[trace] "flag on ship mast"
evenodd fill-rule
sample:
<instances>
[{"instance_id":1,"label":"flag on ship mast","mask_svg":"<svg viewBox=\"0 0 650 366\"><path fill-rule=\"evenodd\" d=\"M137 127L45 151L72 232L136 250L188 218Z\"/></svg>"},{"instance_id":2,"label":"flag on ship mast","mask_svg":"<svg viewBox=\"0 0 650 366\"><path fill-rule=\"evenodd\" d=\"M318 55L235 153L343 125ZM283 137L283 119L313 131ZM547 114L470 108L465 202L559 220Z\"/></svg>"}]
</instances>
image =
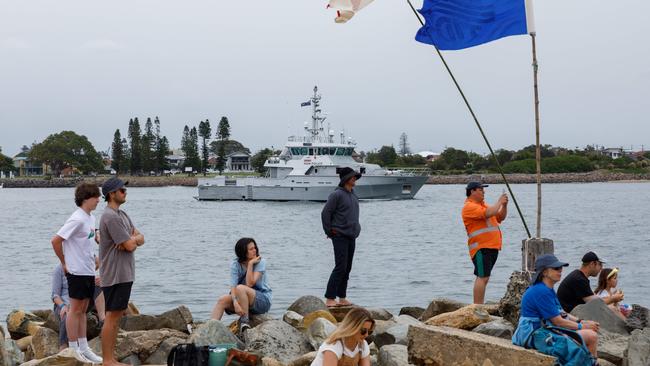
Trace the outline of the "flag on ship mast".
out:
<instances>
[{"instance_id":1,"label":"flag on ship mast","mask_svg":"<svg viewBox=\"0 0 650 366\"><path fill-rule=\"evenodd\" d=\"M309 106L311 105L311 101L306 101L308 102L303 102L301 103L301 107Z\"/></svg>"},{"instance_id":2,"label":"flag on ship mast","mask_svg":"<svg viewBox=\"0 0 650 366\"><path fill-rule=\"evenodd\" d=\"M335 19L335 23L345 23L352 18L354 14L366 6L374 0L330 0L327 8L337 9L337 16Z\"/></svg>"},{"instance_id":3,"label":"flag on ship mast","mask_svg":"<svg viewBox=\"0 0 650 366\"><path fill-rule=\"evenodd\" d=\"M417 33L415 39L420 42L434 45L440 50L459 50L490 42L508 36L534 33L534 24L532 0L424 0L423 7L418 11L425 19L425 23Z\"/></svg>"}]
</instances>

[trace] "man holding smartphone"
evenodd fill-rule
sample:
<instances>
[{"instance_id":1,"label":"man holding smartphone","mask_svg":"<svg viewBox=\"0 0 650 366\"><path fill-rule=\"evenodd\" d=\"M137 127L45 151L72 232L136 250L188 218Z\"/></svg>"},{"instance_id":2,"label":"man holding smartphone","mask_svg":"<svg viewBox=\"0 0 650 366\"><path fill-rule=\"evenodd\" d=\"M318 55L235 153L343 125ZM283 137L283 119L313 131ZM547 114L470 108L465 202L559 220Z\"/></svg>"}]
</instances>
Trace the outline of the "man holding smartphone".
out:
<instances>
[{"instance_id":1,"label":"man holding smartphone","mask_svg":"<svg viewBox=\"0 0 650 366\"><path fill-rule=\"evenodd\" d=\"M508 196L503 192L494 205L488 206L484 200L484 188L489 186L478 182L469 182L466 188L466 199L462 211L462 218L468 237L467 243L470 256L474 265L474 273L476 277L473 290L473 304L484 304L485 291L493 268L497 260L499 252L502 247L502 235L499 225L507 216Z\"/></svg>"}]
</instances>

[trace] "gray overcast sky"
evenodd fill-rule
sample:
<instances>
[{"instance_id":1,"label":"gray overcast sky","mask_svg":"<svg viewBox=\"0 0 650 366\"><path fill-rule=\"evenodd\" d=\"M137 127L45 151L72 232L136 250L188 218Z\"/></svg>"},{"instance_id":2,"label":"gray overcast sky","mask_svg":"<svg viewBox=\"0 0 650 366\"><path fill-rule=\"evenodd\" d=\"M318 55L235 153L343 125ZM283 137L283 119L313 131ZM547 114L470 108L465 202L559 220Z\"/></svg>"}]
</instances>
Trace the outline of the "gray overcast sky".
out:
<instances>
[{"instance_id":1,"label":"gray overcast sky","mask_svg":"<svg viewBox=\"0 0 650 366\"><path fill-rule=\"evenodd\" d=\"M0 145L6 155L14 155L22 145L41 141L49 134L71 129L88 137L98 150L107 150L117 127L125 134L129 118L160 117L163 134L178 148L183 127L207 118L215 125L223 114L231 119L232 137L254 150L268 146L281 146L289 133L296 134L309 117L309 109L299 107L317 84L323 96L323 108L336 131L344 128L362 151L398 142L400 133L407 132L412 149L441 151L446 145L485 153L486 147L432 47L413 41L419 25L404 0L377 0L346 24L334 24L334 12L325 8L327 0L235 1L169 1L153 0L96 2L86 1L0 1ZM650 148L650 125L646 107L650 82L649 0L606 1L602 0L546 0L534 2L540 72L542 143L569 147L589 144ZM462 51L444 52L495 147L518 148L534 142L530 36L514 36Z\"/></svg>"}]
</instances>

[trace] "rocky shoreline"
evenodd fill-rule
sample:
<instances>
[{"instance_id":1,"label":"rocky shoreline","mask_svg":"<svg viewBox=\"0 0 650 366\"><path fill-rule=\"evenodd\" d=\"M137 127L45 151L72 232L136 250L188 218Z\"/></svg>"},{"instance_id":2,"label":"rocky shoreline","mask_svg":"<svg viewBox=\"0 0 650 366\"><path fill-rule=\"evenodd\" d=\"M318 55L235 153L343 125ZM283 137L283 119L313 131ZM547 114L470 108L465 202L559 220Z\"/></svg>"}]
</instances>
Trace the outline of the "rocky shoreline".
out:
<instances>
[{"instance_id":1,"label":"rocky shoreline","mask_svg":"<svg viewBox=\"0 0 650 366\"><path fill-rule=\"evenodd\" d=\"M585 173L572 173L542 174L542 183L584 183L607 182L639 182L650 181L650 174L639 174L602 171L596 171ZM101 185L109 176L94 177L54 178L49 179L39 178L28 178L0 179L0 184L7 188L50 188L73 187L82 181L94 182ZM197 187L199 177L175 176L153 177L121 176L123 180L128 180L131 187L149 187L182 186ZM426 184L442 185L449 184L465 184L469 181L475 180L490 184L499 184L503 182L501 175L497 174L462 174L458 175L430 175ZM505 174L510 184L525 184L536 183L536 174Z\"/></svg>"},{"instance_id":2,"label":"rocky shoreline","mask_svg":"<svg viewBox=\"0 0 650 366\"><path fill-rule=\"evenodd\" d=\"M639 181L650 181L650 174L639 174L612 172L600 170L586 173L570 173L542 174L542 183L585 183L608 182ZM426 184L465 184L469 181L481 181L488 184L502 184L503 180L500 174L473 174L469 175L430 175ZM509 183L514 184L528 184L537 182L536 174L506 174Z\"/></svg>"},{"instance_id":3,"label":"rocky shoreline","mask_svg":"<svg viewBox=\"0 0 650 366\"><path fill-rule=\"evenodd\" d=\"M367 308L376 321L375 332L367 339L371 347L371 366L404 366L529 365L552 366L555 361L553 357L512 345L510 340L515 326L511 321L518 317L521 290L528 277L525 273L515 272L505 296L499 303L483 305L470 305L444 298L434 298L426 308L413 306L403 307L397 316L381 308ZM251 316L252 328L243 335L236 335L237 321L229 325L217 320L196 321L187 307L181 306L158 315L145 315L136 313L122 318L115 355L120 361L134 365L166 365L168 352L177 344L190 343L197 345L234 344L238 348L260 356L262 366L308 366L316 356L316 350L352 307L327 308L321 299L313 296L302 296L288 307L280 320L267 315ZM8 339L0 343L0 366L87 366L75 358L69 350L58 351L58 327L51 310L24 311L15 309L7 317ZM582 318L599 321L601 325L599 340L599 365L644 366L650 365L650 310L636 304L628 321L624 322L614 315L601 300L594 300L588 304L577 307L573 312ZM96 319L89 317L88 331L89 344L97 354L102 354Z\"/></svg>"}]
</instances>

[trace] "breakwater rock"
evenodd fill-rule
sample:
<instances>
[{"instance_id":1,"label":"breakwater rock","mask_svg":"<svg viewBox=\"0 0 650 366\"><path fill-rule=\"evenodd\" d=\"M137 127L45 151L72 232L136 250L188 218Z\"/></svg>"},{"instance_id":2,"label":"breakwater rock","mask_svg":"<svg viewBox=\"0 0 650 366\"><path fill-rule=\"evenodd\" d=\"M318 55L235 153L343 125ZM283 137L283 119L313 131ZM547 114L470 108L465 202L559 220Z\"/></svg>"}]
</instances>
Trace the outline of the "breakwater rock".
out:
<instances>
[{"instance_id":1,"label":"breakwater rock","mask_svg":"<svg viewBox=\"0 0 650 366\"><path fill-rule=\"evenodd\" d=\"M187 307L181 306L157 315L134 314L125 318L120 324L115 353L118 360L132 364L165 364L170 351L176 344L187 343L202 345L233 343L239 348L258 355L265 366L308 366L316 355L315 351L352 307L339 307L329 310L320 299L312 297L299 298L279 319L266 315L251 315L253 327L243 334L237 334L237 321L229 325L217 320L196 321ZM414 308L405 306L397 317L383 308L368 307L377 319L374 334L366 339L370 344L372 366L495 365L554 365L554 358L513 345L510 340L513 328L511 324L499 315L499 305L467 305L453 300L439 298L431 301L426 310L419 308L420 318L405 314ZM58 351L58 332L47 327L48 311L29 311L17 310L11 312L7 319L7 333L17 340L7 339L0 343L0 366L16 366L20 364L31 366L86 366L68 350ZM611 332L602 334L599 345L603 359L601 364L628 365L646 365L650 357L650 327L620 334ZM601 320L608 307L592 306L586 307L581 317ZM101 338L90 337L89 346L101 356ZM647 309L637 306L637 313L647 316ZM647 318L635 320L635 326Z\"/></svg>"},{"instance_id":2,"label":"breakwater rock","mask_svg":"<svg viewBox=\"0 0 650 366\"><path fill-rule=\"evenodd\" d=\"M90 182L100 185L111 176L99 176L95 177L54 178L49 179L44 177L32 178L0 179L0 183L6 188L56 188L73 187L82 182ZM187 186L194 187L198 185L198 177L176 176L156 176L152 177L146 176L120 176L121 179L129 182L129 187L153 187L176 186Z\"/></svg>"},{"instance_id":3,"label":"breakwater rock","mask_svg":"<svg viewBox=\"0 0 650 366\"><path fill-rule=\"evenodd\" d=\"M627 181L646 181L650 180L650 174L639 174L612 172L604 170L600 170L586 173L556 173L542 174L542 183L585 183L604 182ZM429 184L466 184L470 181L480 181L487 184L502 184L503 180L500 174L469 174L467 175L430 175L426 183ZM536 183L536 174L506 174L507 181L512 184L525 184Z\"/></svg>"}]
</instances>

